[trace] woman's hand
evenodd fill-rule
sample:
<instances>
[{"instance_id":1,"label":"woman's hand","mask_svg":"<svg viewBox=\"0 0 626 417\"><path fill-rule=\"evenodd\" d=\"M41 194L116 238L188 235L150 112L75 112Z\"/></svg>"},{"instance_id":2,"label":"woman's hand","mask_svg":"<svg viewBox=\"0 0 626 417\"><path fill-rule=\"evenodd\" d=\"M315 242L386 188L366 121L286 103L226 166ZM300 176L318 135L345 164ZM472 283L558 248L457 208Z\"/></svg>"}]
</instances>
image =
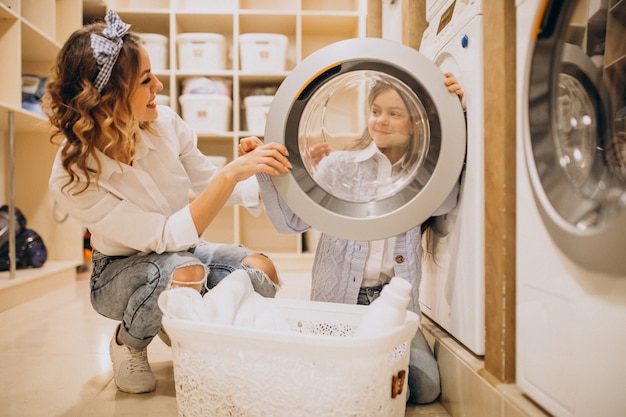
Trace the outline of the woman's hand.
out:
<instances>
[{"instance_id":1,"label":"woman's hand","mask_svg":"<svg viewBox=\"0 0 626 417\"><path fill-rule=\"evenodd\" d=\"M242 138L239 143L238 148L238 155L240 156L244 155L262 145L264 144L257 136Z\"/></svg>"},{"instance_id":2,"label":"woman's hand","mask_svg":"<svg viewBox=\"0 0 626 417\"><path fill-rule=\"evenodd\" d=\"M232 175L237 182L244 180L257 173L264 172L273 175L277 175L288 172L292 167L288 159L288 151L283 145L273 142L265 144L259 139L255 137L243 138L238 146L238 153L240 156L225 166L222 170L231 175Z\"/></svg>"},{"instance_id":3,"label":"woman's hand","mask_svg":"<svg viewBox=\"0 0 626 417\"><path fill-rule=\"evenodd\" d=\"M460 85L458 83L456 79L451 73L447 72L444 74L446 78L445 77L444 83L447 87L449 92L454 93L459 97L459 100L462 100L464 96L464 92Z\"/></svg>"}]
</instances>

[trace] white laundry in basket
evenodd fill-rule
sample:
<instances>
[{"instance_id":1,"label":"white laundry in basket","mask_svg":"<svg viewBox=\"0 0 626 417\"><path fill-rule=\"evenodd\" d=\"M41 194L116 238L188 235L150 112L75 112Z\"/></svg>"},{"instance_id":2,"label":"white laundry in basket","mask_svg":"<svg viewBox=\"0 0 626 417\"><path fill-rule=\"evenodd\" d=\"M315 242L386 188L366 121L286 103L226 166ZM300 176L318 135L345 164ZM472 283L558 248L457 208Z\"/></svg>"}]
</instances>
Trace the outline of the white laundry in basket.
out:
<instances>
[{"instance_id":1,"label":"white laundry in basket","mask_svg":"<svg viewBox=\"0 0 626 417\"><path fill-rule=\"evenodd\" d=\"M268 330L280 330L292 332L291 328L283 314L272 304L262 296L254 291L249 276L245 270L235 270L202 297L197 291L187 287L181 287L173 288L161 294L158 301L159 306L165 317L175 319L187 320L224 325L230 325Z\"/></svg>"}]
</instances>

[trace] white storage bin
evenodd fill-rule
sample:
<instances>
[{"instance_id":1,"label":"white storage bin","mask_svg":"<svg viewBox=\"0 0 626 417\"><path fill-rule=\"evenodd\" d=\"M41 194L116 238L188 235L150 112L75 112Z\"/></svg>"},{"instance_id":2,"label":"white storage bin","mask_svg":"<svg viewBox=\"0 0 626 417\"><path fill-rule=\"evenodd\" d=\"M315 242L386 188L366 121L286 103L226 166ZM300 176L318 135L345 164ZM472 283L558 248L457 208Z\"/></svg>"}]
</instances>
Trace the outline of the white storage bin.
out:
<instances>
[{"instance_id":1,"label":"white storage bin","mask_svg":"<svg viewBox=\"0 0 626 417\"><path fill-rule=\"evenodd\" d=\"M230 130L229 128L231 116L232 102L230 97L218 94L184 94L179 97L183 118L195 132L204 133L208 132L215 133L222 133Z\"/></svg>"},{"instance_id":2,"label":"white storage bin","mask_svg":"<svg viewBox=\"0 0 626 417\"><path fill-rule=\"evenodd\" d=\"M230 11L234 10L235 6L234 0L179 0L179 8L183 9L196 10L226 11Z\"/></svg>"},{"instance_id":3,"label":"white storage bin","mask_svg":"<svg viewBox=\"0 0 626 417\"><path fill-rule=\"evenodd\" d=\"M199 71L224 70L226 65L226 51L225 38L223 35L215 33L185 33L177 35L176 40L178 49L179 69L184 70Z\"/></svg>"},{"instance_id":4,"label":"white storage bin","mask_svg":"<svg viewBox=\"0 0 626 417\"><path fill-rule=\"evenodd\" d=\"M165 8L169 7L169 0L128 0L128 8L135 9L146 9ZM99 3L111 3L111 1L102 1Z\"/></svg>"},{"instance_id":5,"label":"white storage bin","mask_svg":"<svg viewBox=\"0 0 626 417\"><path fill-rule=\"evenodd\" d=\"M244 98L244 104L246 115L247 128L249 132L256 134L264 134L266 121L274 96L249 96Z\"/></svg>"},{"instance_id":6,"label":"white storage bin","mask_svg":"<svg viewBox=\"0 0 626 417\"><path fill-rule=\"evenodd\" d=\"M177 403L179 416L287 417L300 416L323 417L360 416L403 417L406 409L407 379L410 343L417 329L419 320L415 313L407 312L405 324L378 336L357 338L352 336L358 326L367 306L285 299L269 299L285 316L293 329L293 333L223 325L163 317L163 326L171 338Z\"/></svg>"},{"instance_id":7,"label":"white storage bin","mask_svg":"<svg viewBox=\"0 0 626 417\"><path fill-rule=\"evenodd\" d=\"M154 33L142 33L140 36L142 43L146 49L150 58L152 71L166 70L168 67L167 59L168 39L166 36Z\"/></svg>"},{"instance_id":8,"label":"white storage bin","mask_svg":"<svg viewBox=\"0 0 626 417\"><path fill-rule=\"evenodd\" d=\"M281 34L263 33L249 33L245 34L241 34L239 39L241 60L241 68L243 71L266 72L279 72L285 70L287 46L288 40L287 36Z\"/></svg>"}]
</instances>

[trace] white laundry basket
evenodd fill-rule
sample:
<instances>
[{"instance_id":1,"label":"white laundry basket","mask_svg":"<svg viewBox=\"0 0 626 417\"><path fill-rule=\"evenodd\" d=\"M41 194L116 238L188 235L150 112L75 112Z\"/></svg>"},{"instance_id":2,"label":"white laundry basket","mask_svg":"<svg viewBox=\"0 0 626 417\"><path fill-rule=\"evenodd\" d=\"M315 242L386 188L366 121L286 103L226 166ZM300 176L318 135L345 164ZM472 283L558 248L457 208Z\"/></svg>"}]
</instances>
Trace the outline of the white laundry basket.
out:
<instances>
[{"instance_id":1,"label":"white laundry basket","mask_svg":"<svg viewBox=\"0 0 626 417\"><path fill-rule=\"evenodd\" d=\"M415 313L407 312L406 323L378 336L363 338L352 337L367 306L284 299L270 299L290 322L293 332L272 331L207 323L197 321L163 318L163 325L170 337L172 344L178 415L188 417L213 416L248 417L339 417L343 416L400 417L405 415L407 394L407 379L410 343L418 327L419 319Z\"/></svg>"}]
</instances>

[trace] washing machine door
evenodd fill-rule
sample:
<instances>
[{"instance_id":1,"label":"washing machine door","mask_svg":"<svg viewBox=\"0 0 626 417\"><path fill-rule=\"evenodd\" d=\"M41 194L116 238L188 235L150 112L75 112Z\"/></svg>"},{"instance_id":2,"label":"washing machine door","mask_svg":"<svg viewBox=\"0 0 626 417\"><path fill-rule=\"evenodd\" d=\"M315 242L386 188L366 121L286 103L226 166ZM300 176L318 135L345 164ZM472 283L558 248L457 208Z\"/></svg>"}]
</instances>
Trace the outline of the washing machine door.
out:
<instances>
[{"instance_id":1,"label":"washing machine door","mask_svg":"<svg viewBox=\"0 0 626 417\"><path fill-rule=\"evenodd\" d=\"M528 171L537 204L546 228L559 249L576 264L588 270L626 276L626 100L626 60L624 55L623 18L626 12L626 6L623 1L616 6L622 10L608 10L606 2L570 1L548 1L538 20L539 24L530 69L528 115L530 138L525 145Z\"/></svg>"},{"instance_id":2,"label":"washing machine door","mask_svg":"<svg viewBox=\"0 0 626 417\"><path fill-rule=\"evenodd\" d=\"M361 38L342 41L323 48L306 58L291 72L278 89L267 117L265 140L286 144L293 169L290 173L271 177L281 197L293 212L315 229L339 237L352 240L376 240L396 235L420 224L434 213L450 195L458 181L465 155L466 136L464 115L458 98L444 87L444 75L432 62L415 50L394 41L371 38Z\"/></svg>"}]
</instances>

